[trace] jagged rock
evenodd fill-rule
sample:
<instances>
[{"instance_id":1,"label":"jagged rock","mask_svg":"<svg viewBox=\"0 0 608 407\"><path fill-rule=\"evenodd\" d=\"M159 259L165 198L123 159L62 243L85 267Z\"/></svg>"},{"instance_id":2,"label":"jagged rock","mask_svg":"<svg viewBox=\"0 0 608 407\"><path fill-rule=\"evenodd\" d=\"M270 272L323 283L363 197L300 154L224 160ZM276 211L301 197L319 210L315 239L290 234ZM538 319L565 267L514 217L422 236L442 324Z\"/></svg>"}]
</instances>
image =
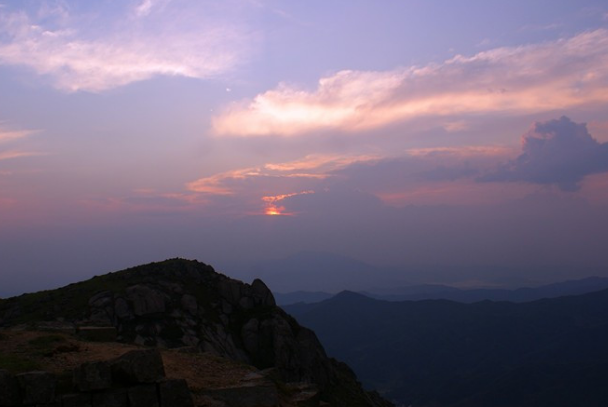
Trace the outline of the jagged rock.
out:
<instances>
[{"instance_id":1,"label":"jagged rock","mask_svg":"<svg viewBox=\"0 0 608 407\"><path fill-rule=\"evenodd\" d=\"M159 407L159 401L157 391L157 386L154 384L149 384L147 385L141 385L130 387L128 390L128 398L130 407Z\"/></svg>"},{"instance_id":2,"label":"jagged rock","mask_svg":"<svg viewBox=\"0 0 608 407\"><path fill-rule=\"evenodd\" d=\"M253 318L244 324L241 330L241 337L246 351L251 354L257 354L259 349L259 321L255 318Z\"/></svg>"},{"instance_id":3,"label":"jagged rock","mask_svg":"<svg viewBox=\"0 0 608 407\"><path fill-rule=\"evenodd\" d=\"M242 297L239 301L239 306L244 309L248 310L253 308L256 304L254 299L251 297Z\"/></svg>"},{"instance_id":4,"label":"jagged rock","mask_svg":"<svg viewBox=\"0 0 608 407\"><path fill-rule=\"evenodd\" d=\"M56 384L56 380L55 376L47 372L37 371L18 374L16 377L19 383L23 404L42 404L53 403L55 396Z\"/></svg>"},{"instance_id":5,"label":"jagged rock","mask_svg":"<svg viewBox=\"0 0 608 407\"><path fill-rule=\"evenodd\" d=\"M320 403L320 396L318 388L314 385L306 384L301 384L296 386L297 394L292 398L292 402L298 407L318 407Z\"/></svg>"},{"instance_id":6,"label":"jagged rock","mask_svg":"<svg viewBox=\"0 0 608 407\"><path fill-rule=\"evenodd\" d=\"M185 380L177 379L175 380L167 380L162 382L158 385L160 397L160 403L162 407L167 406L194 407L192 396Z\"/></svg>"},{"instance_id":7,"label":"jagged rock","mask_svg":"<svg viewBox=\"0 0 608 407\"><path fill-rule=\"evenodd\" d=\"M276 302L273 295L271 291L261 279L255 279L251 285L251 291L252 295L256 300L256 304L268 306L275 306Z\"/></svg>"},{"instance_id":8,"label":"jagged rock","mask_svg":"<svg viewBox=\"0 0 608 407\"><path fill-rule=\"evenodd\" d=\"M271 383L245 386L238 386L220 389L207 390L202 393L216 400L221 400L228 407L274 407L279 405L279 399L277 389L275 385Z\"/></svg>"},{"instance_id":9,"label":"jagged rock","mask_svg":"<svg viewBox=\"0 0 608 407\"><path fill-rule=\"evenodd\" d=\"M13 406L21 404L21 399L20 392L19 383L16 377L7 370L0 370L0 406Z\"/></svg>"},{"instance_id":10,"label":"jagged rock","mask_svg":"<svg viewBox=\"0 0 608 407\"><path fill-rule=\"evenodd\" d=\"M122 297L117 297L114 302L114 313L118 319L131 319L133 316L129 305L126 299Z\"/></svg>"},{"instance_id":11,"label":"jagged rock","mask_svg":"<svg viewBox=\"0 0 608 407\"><path fill-rule=\"evenodd\" d=\"M161 292L142 284L140 284L127 288L127 297L133 304L134 315L143 316L143 315L166 312L165 296Z\"/></svg>"},{"instance_id":12,"label":"jagged rock","mask_svg":"<svg viewBox=\"0 0 608 407\"><path fill-rule=\"evenodd\" d=\"M319 344L318 338L314 332L307 328L301 327L296 336L296 340L298 344L298 348L305 351L297 351L301 370L308 379L307 381L315 383L322 386L326 385L335 378L335 374L333 374L331 366L323 362L328 359L323 348ZM287 358L287 355L282 356Z\"/></svg>"},{"instance_id":13,"label":"jagged rock","mask_svg":"<svg viewBox=\"0 0 608 407\"><path fill-rule=\"evenodd\" d=\"M104 291L95 295L89 299L88 303L90 311L89 320L91 324L107 325L111 325L114 317L113 298L113 293L110 291Z\"/></svg>"},{"instance_id":14,"label":"jagged rock","mask_svg":"<svg viewBox=\"0 0 608 407\"><path fill-rule=\"evenodd\" d=\"M181 305L184 310L193 315L196 315L198 308L196 297L192 295L188 294L184 294L181 299Z\"/></svg>"},{"instance_id":15,"label":"jagged rock","mask_svg":"<svg viewBox=\"0 0 608 407\"><path fill-rule=\"evenodd\" d=\"M127 390L123 388L117 389L111 389L100 392L92 393L92 407L129 407L128 401Z\"/></svg>"},{"instance_id":16,"label":"jagged rock","mask_svg":"<svg viewBox=\"0 0 608 407\"><path fill-rule=\"evenodd\" d=\"M241 291L239 285L236 284L235 283L227 279L226 280L220 281L218 285L218 291L221 297L227 300L231 305L237 305L242 296L241 295Z\"/></svg>"},{"instance_id":17,"label":"jagged rock","mask_svg":"<svg viewBox=\"0 0 608 407\"><path fill-rule=\"evenodd\" d=\"M118 383L125 384L130 384L153 383L165 377L165 373L161 355L159 349L149 349L145 350L137 350L131 351L111 362L111 371L113 380Z\"/></svg>"},{"instance_id":18,"label":"jagged rock","mask_svg":"<svg viewBox=\"0 0 608 407\"><path fill-rule=\"evenodd\" d=\"M110 291L104 291L97 294L90 298L88 303L90 307L97 308L105 308L111 306L113 297L113 293Z\"/></svg>"},{"instance_id":19,"label":"jagged rock","mask_svg":"<svg viewBox=\"0 0 608 407\"><path fill-rule=\"evenodd\" d=\"M61 396L61 407L92 407L92 397L91 393L77 393L75 394L69 394Z\"/></svg>"},{"instance_id":20,"label":"jagged rock","mask_svg":"<svg viewBox=\"0 0 608 407\"><path fill-rule=\"evenodd\" d=\"M74 385L78 390L83 391L101 390L110 388L112 384L112 378L110 364L104 361L100 361L96 362L90 362L84 363L74 370L73 379Z\"/></svg>"},{"instance_id":21,"label":"jagged rock","mask_svg":"<svg viewBox=\"0 0 608 407\"><path fill-rule=\"evenodd\" d=\"M326 355L314 332L302 327L292 318L276 306L273 295L261 280L255 280L250 284L231 279L214 271L212 267L195 261L172 259L101 276L52 291L52 296L13 298L0 302L0 323L8 326L27 322L43 308L49 306L48 320L62 318L69 323L81 324L110 325L113 332L90 328L80 328L80 336L91 340L105 340L152 346L175 348L190 346L263 369L276 368L277 380L285 382L306 382L318 384L322 401L330 401L334 407L349 407L354 404L331 398L333 394L341 394L345 391L362 401L358 405L369 407L378 405L366 398L365 393L352 375L339 373L340 369ZM61 298L61 308L53 304L52 298ZM80 309L83 301L89 305L86 309ZM108 333L108 337L101 339L99 333ZM100 286L106 290L99 293Z\"/></svg>"}]
</instances>

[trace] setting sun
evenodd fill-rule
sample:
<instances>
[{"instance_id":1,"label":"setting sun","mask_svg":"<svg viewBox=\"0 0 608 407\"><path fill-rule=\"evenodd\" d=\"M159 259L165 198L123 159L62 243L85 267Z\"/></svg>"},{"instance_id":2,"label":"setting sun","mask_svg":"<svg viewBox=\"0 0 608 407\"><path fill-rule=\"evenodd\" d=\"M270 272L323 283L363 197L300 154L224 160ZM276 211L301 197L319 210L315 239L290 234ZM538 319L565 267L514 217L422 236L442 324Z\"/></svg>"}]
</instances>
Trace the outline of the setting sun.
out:
<instances>
[{"instance_id":1,"label":"setting sun","mask_svg":"<svg viewBox=\"0 0 608 407\"><path fill-rule=\"evenodd\" d=\"M272 216L276 216L283 215L285 214L281 212L285 210L285 208L283 207L277 207L273 205L269 205L265 210L265 215Z\"/></svg>"}]
</instances>

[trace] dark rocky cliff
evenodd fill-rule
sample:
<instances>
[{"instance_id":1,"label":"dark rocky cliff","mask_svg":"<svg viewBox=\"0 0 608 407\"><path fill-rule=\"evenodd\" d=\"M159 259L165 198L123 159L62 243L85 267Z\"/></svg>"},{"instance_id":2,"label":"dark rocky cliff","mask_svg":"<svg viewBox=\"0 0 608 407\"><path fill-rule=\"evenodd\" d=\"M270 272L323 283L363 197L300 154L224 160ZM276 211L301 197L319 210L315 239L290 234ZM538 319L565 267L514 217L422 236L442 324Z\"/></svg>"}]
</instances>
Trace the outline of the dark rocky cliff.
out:
<instances>
[{"instance_id":1,"label":"dark rocky cliff","mask_svg":"<svg viewBox=\"0 0 608 407\"><path fill-rule=\"evenodd\" d=\"M80 334L150 347L175 348L188 347L196 351L207 352L252 365L259 369L273 368L280 381L311 383L318 387L321 399L335 406L373 406L390 405L375 394L363 391L351 370L345 365L327 357L314 332L301 326L275 304L273 295L262 281L256 280L251 284L246 284L215 272L212 267L196 261L172 259L101 276L55 290L24 295L0 301L0 325L5 327L25 324L79 330Z\"/></svg>"}]
</instances>

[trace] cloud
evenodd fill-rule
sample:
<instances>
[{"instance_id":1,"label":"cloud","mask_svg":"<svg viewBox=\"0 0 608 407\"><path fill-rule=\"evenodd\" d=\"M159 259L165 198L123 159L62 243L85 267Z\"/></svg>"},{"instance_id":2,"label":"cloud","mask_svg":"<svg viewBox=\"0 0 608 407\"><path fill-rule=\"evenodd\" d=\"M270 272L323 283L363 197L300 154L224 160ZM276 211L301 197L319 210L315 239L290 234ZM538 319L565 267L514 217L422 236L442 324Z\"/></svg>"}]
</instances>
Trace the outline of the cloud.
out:
<instances>
[{"instance_id":1,"label":"cloud","mask_svg":"<svg viewBox=\"0 0 608 407\"><path fill-rule=\"evenodd\" d=\"M45 153L34 152L20 151L0 151L0 161L10 159L26 157L38 156L45 155Z\"/></svg>"},{"instance_id":2,"label":"cloud","mask_svg":"<svg viewBox=\"0 0 608 407\"><path fill-rule=\"evenodd\" d=\"M256 215L262 214L271 215L295 215L298 211L285 208L284 203L293 197L304 195L314 194L324 190L330 183L330 179L343 177L339 171L357 163L369 162L379 158L372 155L339 156L329 155L310 155L303 158L287 162L269 163L260 166L233 170L201 178L187 184L186 188L190 193L201 194L216 203L217 211L243 215L251 214Z\"/></svg>"},{"instance_id":3,"label":"cloud","mask_svg":"<svg viewBox=\"0 0 608 407\"><path fill-rule=\"evenodd\" d=\"M478 189L482 185L475 182L475 177L512 154L512 149L490 146L466 146L461 147L414 149L406 150L395 156L386 156L363 154L347 156L327 155L311 155L287 162L269 163L256 167L243 168L203 177L187 184L186 188L192 193L202 195L216 204L220 212L229 206L231 213L279 215L297 215L304 211L316 211L333 196L375 196L374 200L398 206L414 202L462 202L479 201L480 193L475 189L473 199L454 198L467 188L464 184L471 184Z\"/></svg>"},{"instance_id":4,"label":"cloud","mask_svg":"<svg viewBox=\"0 0 608 407\"><path fill-rule=\"evenodd\" d=\"M33 134L37 133L37 131L27 130L11 130L0 127L0 161L18 158L35 156L46 155L45 153L30 151L25 151L20 149L16 149L8 147L2 147L2 145L6 145L10 146Z\"/></svg>"},{"instance_id":5,"label":"cloud","mask_svg":"<svg viewBox=\"0 0 608 407\"><path fill-rule=\"evenodd\" d=\"M253 167L229 171L198 179L187 184L187 189L193 192L215 195L236 195L245 191L255 190L258 194L270 196L293 193L295 188L298 192L317 185L317 181L331 177L333 172L358 162L364 162L373 160L378 158L372 155L343 156L323 155L310 155L303 158L289 162L273 163L268 163L258 167Z\"/></svg>"},{"instance_id":6,"label":"cloud","mask_svg":"<svg viewBox=\"0 0 608 407\"><path fill-rule=\"evenodd\" d=\"M291 216L296 214L292 212L286 212L286 208L279 203L285 200L296 196L313 194L316 192L311 190L306 191L297 192L295 193L283 194L271 196L266 196L262 197L262 201L264 201L266 205L264 212L265 215L275 216L284 215Z\"/></svg>"},{"instance_id":7,"label":"cloud","mask_svg":"<svg viewBox=\"0 0 608 407\"><path fill-rule=\"evenodd\" d=\"M135 16L143 17L134 22L129 17L129 11L125 11L117 18L113 15L105 15L100 11L94 18L90 16L70 15L67 8L62 9L62 13L54 12L35 13L29 14L22 10L10 12L0 9L0 65L26 66L38 74L50 78L54 87L68 92L83 91L99 92L162 75L205 79L228 72L242 62L251 47L253 35L245 35L243 31L230 21L213 20L198 12L206 5L201 2L174 5L173 9L154 14L154 7L159 4L168 9L170 5L165 1L149 1L142 1L135 10Z\"/></svg>"},{"instance_id":8,"label":"cloud","mask_svg":"<svg viewBox=\"0 0 608 407\"><path fill-rule=\"evenodd\" d=\"M35 133L34 131L26 130L12 130L4 129L0 127L0 143L6 142L13 141L24 138L30 135Z\"/></svg>"},{"instance_id":9,"label":"cloud","mask_svg":"<svg viewBox=\"0 0 608 407\"><path fill-rule=\"evenodd\" d=\"M130 195L119 197L114 197L92 200L91 199L80 201L80 205L97 213L110 213L114 212L134 214L155 215L166 215L180 213L197 212L208 205L209 201L196 194L188 193L172 193L162 192L151 189L139 189L133 191Z\"/></svg>"},{"instance_id":10,"label":"cloud","mask_svg":"<svg viewBox=\"0 0 608 407\"><path fill-rule=\"evenodd\" d=\"M229 106L213 120L213 129L218 136L294 136L321 131L334 130L351 133L423 117L448 117L456 115L491 113L497 114L514 113L526 114L589 104L608 102L608 30L600 29L551 42L515 47L498 48L467 57L459 55L440 64L432 64L422 67L410 67L381 72L344 70L320 79L315 90L310 91L293 85L282 83L277 88L258 95L252 100L241 101ZM458 130L461 125L457 122L450 130Z\"/></svg>"},{"instance_id":11,"label":"cloud","mask_svg":"<svg viewBox=\"0 0 608 407\"><path fill-rule=\"evenodd\" d=\"M575 191L579 189L581 180L587 175L608 172L608 143L599 143L589 133L585 124L580 124L573 122L563 115L561 118L544 122L535 123L531 130L522 136L522 153L518 158L503 165L496 170L481 177L479 181L504 182L520 181L538 184L554 184L564 191Z\"/></svg>"}]
</instances>

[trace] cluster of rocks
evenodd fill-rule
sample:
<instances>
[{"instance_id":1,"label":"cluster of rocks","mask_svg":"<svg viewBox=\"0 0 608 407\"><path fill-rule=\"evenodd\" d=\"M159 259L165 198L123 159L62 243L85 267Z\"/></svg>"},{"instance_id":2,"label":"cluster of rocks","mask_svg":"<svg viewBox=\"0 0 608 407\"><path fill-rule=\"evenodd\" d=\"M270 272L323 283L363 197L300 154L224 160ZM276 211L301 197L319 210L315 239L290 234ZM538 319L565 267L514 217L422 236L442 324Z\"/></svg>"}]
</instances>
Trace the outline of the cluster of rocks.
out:
<instances>
[{"instance_id":1,"label":"cluster of rocks","mask_svg":"<svg viewBox=\"0 0 608 407\"><path fill-rule=\"evenodd\" d=\"M17 297L0 302L0 326L8 326L33 320L70 324L82 339L116 341L150 347L173 348L191 348L252 365L259 369L275 368L281 382L314 384L318 389L321 400L331 400L332 405L354 407L353 402L341 402L337 394L352 394L364 407L382 405L374 401L363 389L350 369L328 357L314 332L298 324L296 320L277 307L272 293L262 281L257 279L249 285L216 272L212 267L199 262L180 259L171 259L108 274L41 294L33 299L27 296ZM40 315L41 308L45 310L42 319Z\"/></svg>"},{"instance_id":2,"label":"cluster of rocks","mask_svg":"<svg viewBox=\"0 0 608 407\"><path fill-rule=\"evenodd\" d=\"M78 322L88 325L79 329L81 336L107 337L112 340L112 328L116 329L115 338L123 342L146 346L158 346L167 348L194 347L202 351L250 364L262 369L276 367L284 380L311 382L323 386L329 382L332 375L327 356L313 332L298 325L296 321L277 307L272 293L259 278L248 284L229 278L214 271L210 272L201 263L178 261L169 269L165 268L152 273L133 270L124 290L107 290L99 292L89 298L86 319Z\"/></svg>"},{"instance_id":3,"label":"cluster of rocks","mask_svg":"<svg viewBox=\"0 0 608 407\"><path fill-rule=\"evenodd\" d=\"M68 407L173 407L178 406L193 407L192 396L184 379L170 380L166 378L161 356L158 349L131 351L116 359L109 361L87 362L74 369L72 384L66 389L58 390L58 378L49 372L30 372L14 375L4 370L0 370L0 406L5 407L31 406Z\"/></svg>"}]
</instances>

